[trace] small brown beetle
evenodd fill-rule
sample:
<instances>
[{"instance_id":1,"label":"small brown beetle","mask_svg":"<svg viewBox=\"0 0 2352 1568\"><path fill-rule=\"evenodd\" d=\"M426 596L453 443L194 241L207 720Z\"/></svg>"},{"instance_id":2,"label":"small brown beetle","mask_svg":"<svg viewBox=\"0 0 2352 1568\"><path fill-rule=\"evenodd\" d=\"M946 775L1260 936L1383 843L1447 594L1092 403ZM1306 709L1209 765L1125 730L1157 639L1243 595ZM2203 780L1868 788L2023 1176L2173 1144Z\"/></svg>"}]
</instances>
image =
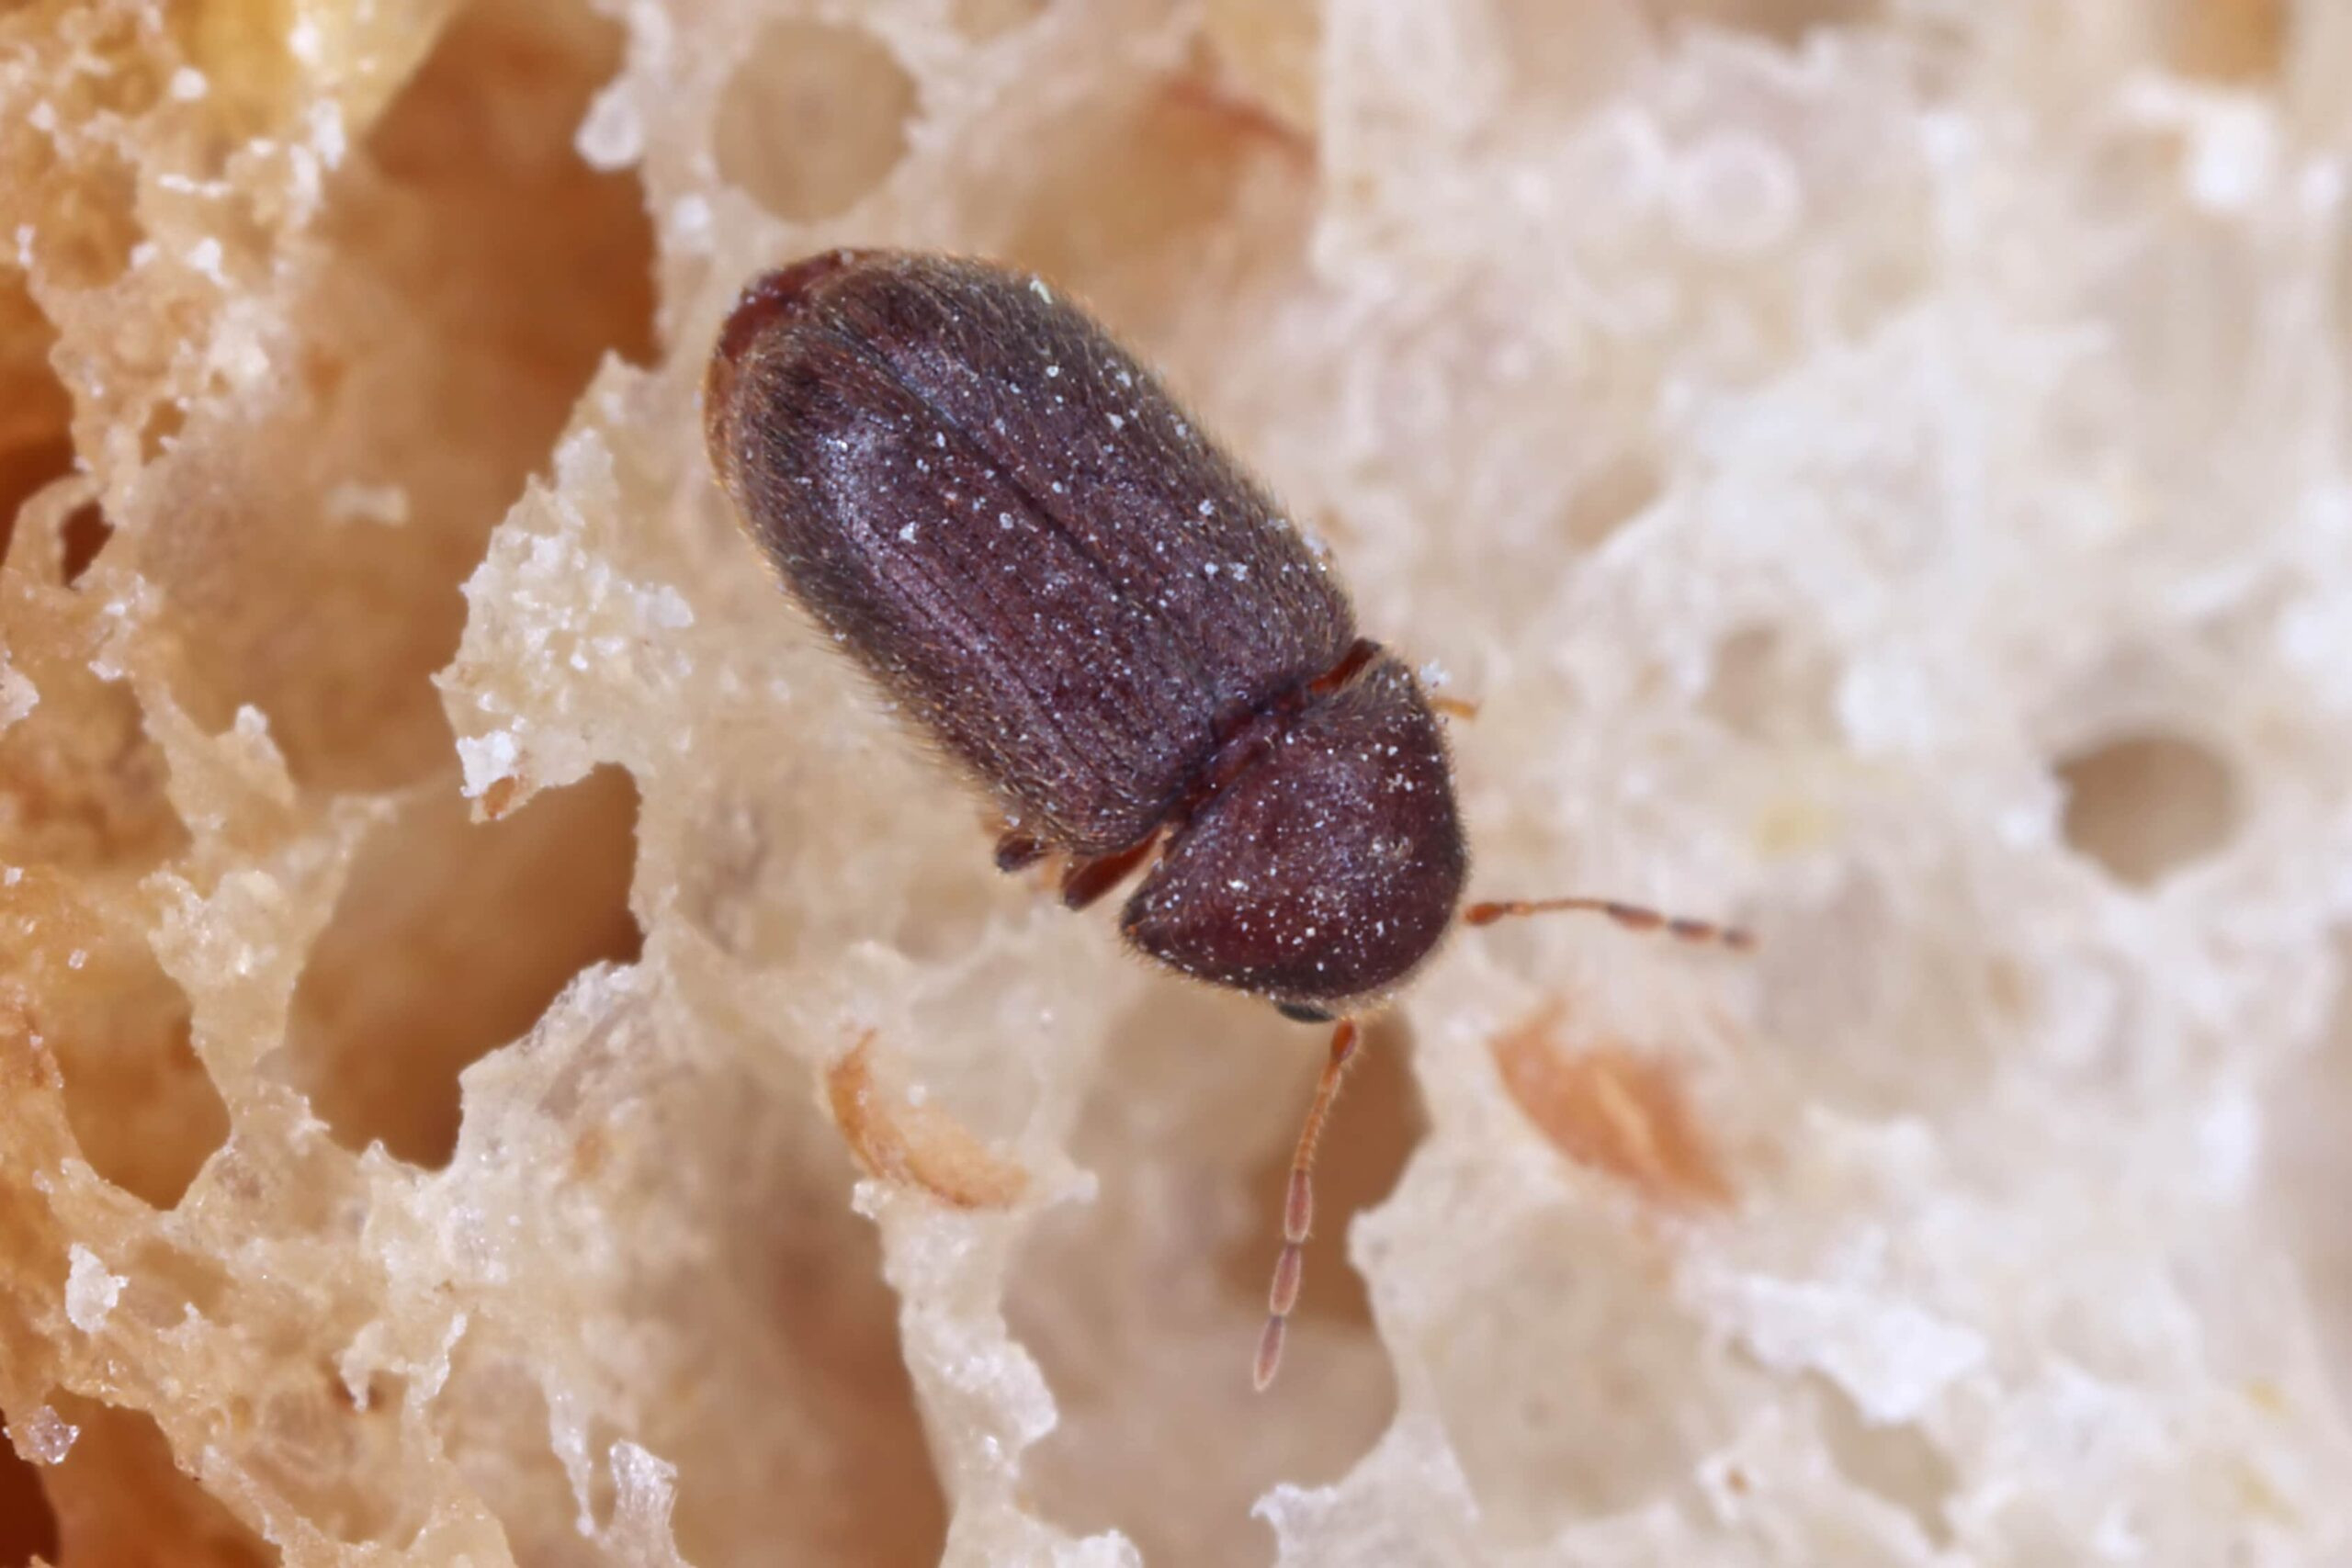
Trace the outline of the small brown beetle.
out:
<instances>
[{"instance_id":1,"label":"small brown beetle","mask_svg":"<svg viewBox=\"0 0 2352 1568\"><path fill-rule=\"evenodd\" d=\"M1314 1153L1359 1033L1354 1019L1389 996L1432 951L1456 915L1468 863L1440 722L1408 667L1358 632L1340 584L1269 497L1098 324L1040 281L969 260L879 250L815 254L752 283L721 331L704 389L707 442L718 477L793 597L996 796L1012 824L996 851L1006 871L1063 854L1062 898L1083 908L1150 861L1120 920L1136 950L1186 975L1267 998L1291 1018L1337 1025L1290 1174L1282 1251L1254 1374L1261 1389L1273 1378L1311 1225ZM1547 909L1586 909L1688 939L1746 945L1745 933L1604 899L1473 904L1468 923Z\"/></svg>"}]
</instances>

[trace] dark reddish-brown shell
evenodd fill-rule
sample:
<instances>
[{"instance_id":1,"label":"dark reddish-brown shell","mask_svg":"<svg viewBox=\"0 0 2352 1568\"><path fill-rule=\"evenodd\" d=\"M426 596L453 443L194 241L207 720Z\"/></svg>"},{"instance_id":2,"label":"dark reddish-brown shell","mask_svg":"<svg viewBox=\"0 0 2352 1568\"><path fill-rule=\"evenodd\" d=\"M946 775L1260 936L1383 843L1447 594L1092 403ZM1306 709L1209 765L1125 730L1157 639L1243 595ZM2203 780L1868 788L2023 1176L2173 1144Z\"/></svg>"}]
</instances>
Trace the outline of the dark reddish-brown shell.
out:
<instances>
[{"instance_id":1,"label":"dark reddish-brown shell","mask_svg":"<svg viewBox=\"0 0 2352 1568\"><path fill-rule=\"evenodd\" d=\"M1383 656L1340 690L1309 706L1269 743L1266 756L1213 795L1170 843L1122 914L1122 929L1137 948L1196 977L1284 1001L1329 1007L1377 994L1394 986L1435 946L1452 918L1467 870L1442 733L1408 671Z\"/></svg>"},{"instance_id":2,"label":"dark reddish-brown shell","mask_svg":"<svg viewBox=\"0 0 2352 1568\"><path fill-rule=\"evenodd\" d=\"M1433 945L1459 899L1464 857L1441 735L1409 674L1383 659L1324 696L1308 688L1347 660L1357 636L1344 592L1270 499L1093 321L1038 281L971 261L885 251L816 255L759 280L744 294L720 336L705 394L709 446L720 478L791 593L943 744L994 792L1027 836L1079 857L1112 854L1170 829L1163 858L1128 908L1125 929L1143 950L1189 974L1289 1002L1342 1002L1388 987ZM1243 734L1263 742L1238 775L1210 770Z\"/></svg>"}]
</instances>

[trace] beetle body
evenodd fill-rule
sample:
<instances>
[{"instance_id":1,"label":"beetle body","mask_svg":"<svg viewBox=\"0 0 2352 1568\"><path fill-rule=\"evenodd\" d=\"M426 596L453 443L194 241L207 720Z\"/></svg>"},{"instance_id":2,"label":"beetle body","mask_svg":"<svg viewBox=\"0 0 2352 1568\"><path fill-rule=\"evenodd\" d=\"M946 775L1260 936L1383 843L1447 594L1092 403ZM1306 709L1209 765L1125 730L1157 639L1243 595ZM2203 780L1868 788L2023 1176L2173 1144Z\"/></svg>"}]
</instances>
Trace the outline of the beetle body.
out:
<instances>
[{"instance_id":1,"label":"beetle body","mask_svg":"<svg viewBox=\"0 0 2352 1568\"><path fill-rule=\"evenodd\" d=\"M1072 856L1071 902L1159 849L1120 921L1136 949L1189 976L1265 998L1303 1017L1351 1012L1391 991L1437 944L1457 909L1467 863L1441 727L1406 666L1358 637L1345 592L1267 494L1098 324L1040 282L975 262L901 252L834 252L808 258L753 283L723 329L705 391L707 439L720 479L792 596L1000 801L1022 834L1000 859L1018 864L1035 845Z\"/></svg>"}]
</instances>

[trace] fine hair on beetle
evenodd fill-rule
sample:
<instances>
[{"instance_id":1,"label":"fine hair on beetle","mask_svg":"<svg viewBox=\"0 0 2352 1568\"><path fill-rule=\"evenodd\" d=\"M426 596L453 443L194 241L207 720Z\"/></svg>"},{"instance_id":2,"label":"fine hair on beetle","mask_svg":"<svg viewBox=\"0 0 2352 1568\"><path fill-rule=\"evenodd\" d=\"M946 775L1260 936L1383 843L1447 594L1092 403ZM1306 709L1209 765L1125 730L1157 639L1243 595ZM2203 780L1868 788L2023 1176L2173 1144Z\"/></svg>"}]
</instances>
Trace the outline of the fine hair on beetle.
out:
<instances>
[{"instance_id":1,"label":"fine hair on beetle","mask_svg":"<svg viewBox=\"0 0 2352 1568\"><path fill-rule=\"evenodd\" d=\"M811 255L751 283L721 329L707 375L703 414L718 478L790 594L906 713L993 796L1011 824L995 851L1007 872L1057 856L1063 902L1081 909L1140 872L1118 923L1136 952L1182 975L1261 998L1293 1019L1335 1026L1284 1190L1283 1238L1252 1375L1261 1390L1275 1375L1312 1226L1314 1157L1366 1015L1402 986L1453 925L1552 911L1596 912L1627 928L1738 949L1750 943L1743 931L1600 897L1461 903L1468 860L1442 725L1408 665L1357 630L1349 600L1328 563L1255 480L1099 324L1043 280L966 258L881 250L842 250Z\"/></svg>"}]
</instances>

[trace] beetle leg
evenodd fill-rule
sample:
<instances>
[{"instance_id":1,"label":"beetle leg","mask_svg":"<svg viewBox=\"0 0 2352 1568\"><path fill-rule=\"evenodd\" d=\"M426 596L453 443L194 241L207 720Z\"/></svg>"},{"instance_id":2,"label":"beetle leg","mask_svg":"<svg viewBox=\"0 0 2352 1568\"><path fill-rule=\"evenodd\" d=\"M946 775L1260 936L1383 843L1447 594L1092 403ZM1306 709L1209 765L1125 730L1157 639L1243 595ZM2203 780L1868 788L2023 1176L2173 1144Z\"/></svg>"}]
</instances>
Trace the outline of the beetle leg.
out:
<instances>
[{"instance_id":1,"label":"beetle leg","mask_svg":"<svg viewBox=\"0 0 2352 1568\"><path fill-rule=\"evenodd\" d=\"M1152 835L1125 849L1075 863L1064 876L1061 894L1066 907L1073 910L1086 908L1120 883L1148 857L1157 845L1157 835Z\"/></svg>"}]
</instances>

